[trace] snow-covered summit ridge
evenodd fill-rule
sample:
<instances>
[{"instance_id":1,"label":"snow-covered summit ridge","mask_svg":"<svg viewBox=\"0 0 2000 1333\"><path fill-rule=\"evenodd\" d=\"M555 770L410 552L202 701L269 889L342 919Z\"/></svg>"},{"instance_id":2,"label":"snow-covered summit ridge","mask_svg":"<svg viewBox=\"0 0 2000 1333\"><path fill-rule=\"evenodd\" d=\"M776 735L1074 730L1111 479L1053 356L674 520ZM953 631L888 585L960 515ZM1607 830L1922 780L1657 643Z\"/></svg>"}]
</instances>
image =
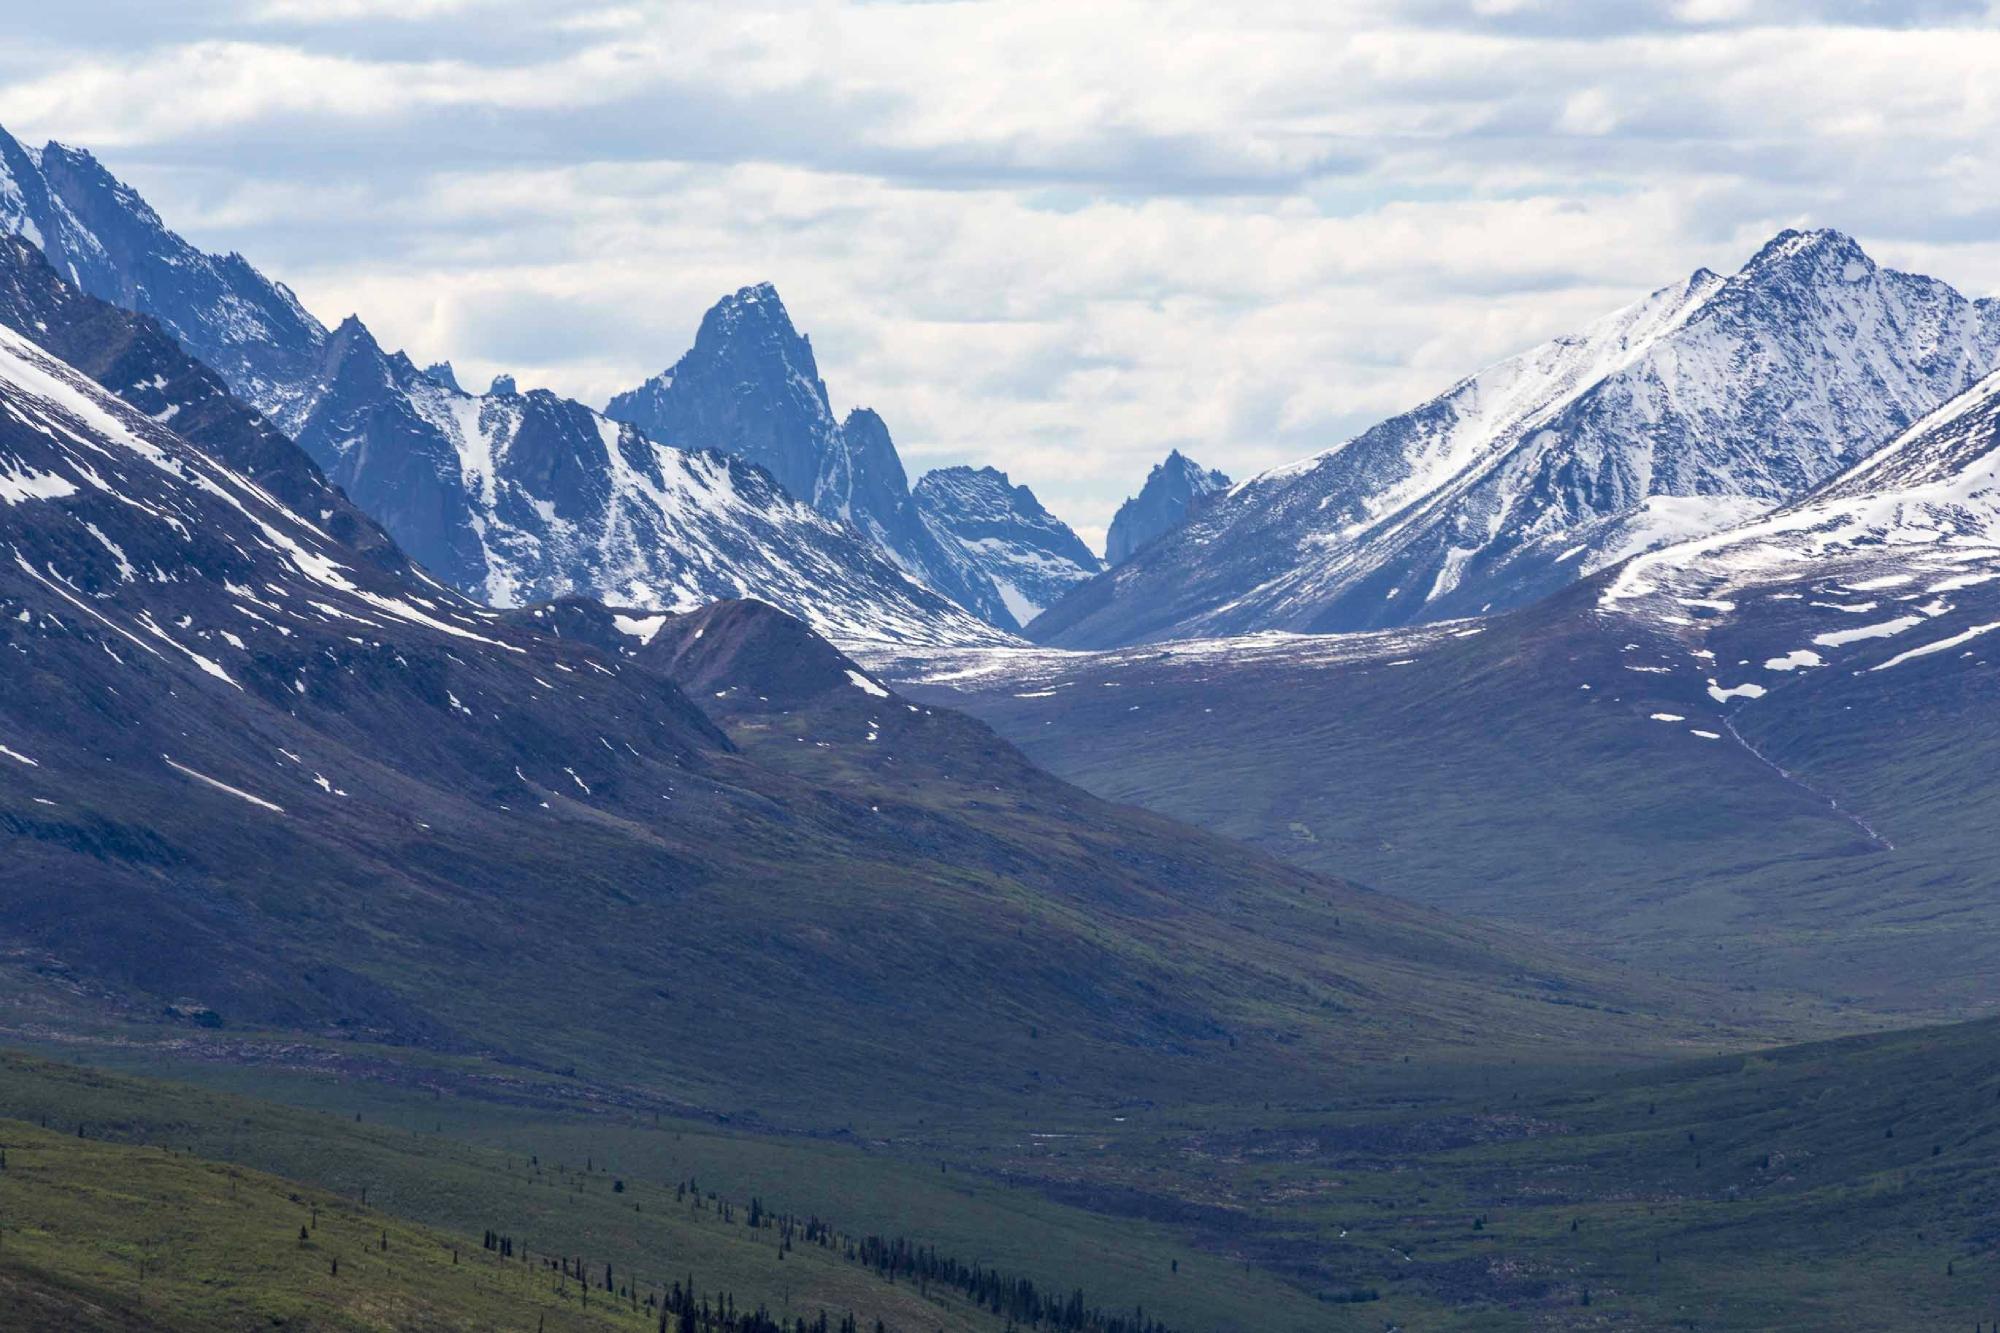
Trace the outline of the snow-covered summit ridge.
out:
<instances>
[{"instance_id":1,"label":"snow-covered summit ridge","mask_svg":"<svg viewBox=\"0 0 2000 1333\"><path fill-rule=\"evenodd\" d=\"M1989 372L2000 359L2000 306L1968 300L1940 281L1880 267L1841 232L1782 232L1728 278L1703 269L1592 324L1467 377L1433 400L1322 453L1249 479L1204 507L1193 520L1043 618L1036 637L1077 646L1272 628L1322 632L1436 620L1522 605L1636 552L1734 525L1811 491Z\"/></svg>"}]
</instances>

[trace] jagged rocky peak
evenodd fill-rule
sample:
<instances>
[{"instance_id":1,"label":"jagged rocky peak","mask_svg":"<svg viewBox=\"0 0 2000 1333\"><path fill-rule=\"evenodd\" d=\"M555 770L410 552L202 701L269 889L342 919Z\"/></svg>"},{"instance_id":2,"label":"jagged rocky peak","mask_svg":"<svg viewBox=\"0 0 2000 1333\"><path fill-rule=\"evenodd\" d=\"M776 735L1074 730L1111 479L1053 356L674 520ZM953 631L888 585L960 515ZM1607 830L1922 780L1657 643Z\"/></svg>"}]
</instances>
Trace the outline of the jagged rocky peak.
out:
<instances>
[{"instance_id":1,"label":"jagged rocky peak","mask_svg":"<svg viewBox=\"0 0 2000 1333\"><path fill-rule=\"evenodd\" d=\"M467 593L504 606L582 589L624 604L677 609L723 596L758 595L843 640L993 641L1000 636L953 601L948 571L929 589L911 578L915 565L893 558L863 535L818 514L743 463L663 446L546 390L478 397L421 370L402 352L386 353L357 317L330 331L240 257L205 255L165 228L151 208L84 154L24 148L0 131L0 224L31 241L40 235L56 272L100 299L149 315L190 354L215 369L233 394L256 408L431 574ZM748 288L735 323L764 296ZM906 525L927 540L912 511ZM783 316L771 292L768 314Z\"/></svg>"},{"instance_id":2,"label":"jagged rocky peak","mask_svg":"<svg viewBox=\"0 0 2000 1333\"><path fill-rule=\"evenodd\" d=\"M519 391L515 377L506 373L500 373L493 377L487 390L487 397L510 397L518 395Z\"/></svg>"},{"instance_id":3,"label":"jagged rocky peak","mask_svg":"<svg viewBox=\"0 0 2000 1333\"><path fill-rule=\"evenodd\" d=\"M1042 505L1028 486L1012 484L1007 474L993 467L954 466L930 471L918 483L913 493L922 518L940 540L956 547L996 587L1015 622L1024 626L1076 586L1100 572L1101 562L1080 538Z\"/></svg>"},{"instance_id":4,"label":"jagged rocky peak","mask_svg":"<svg viewBox=\"0 0 2000 1333\"><path fill-rule=\"evenodd\" d=\"M703 317L692 348L668 370L610 401L605 414L633 424L660 440L686 447L714 447L761 466L794 496L812 503L830 461L842 454L838 430L809 340L797 332L775 288L768 282L743 288L717 302Z\"/></svg>"},{"instance_id":5,"label":"jagged rocky peak","mask_svg":"<svg viewBox=\"0 0 2000 1333\"><path fill-rule=\"evenodd\" d=\"M422 372L425 377L438 385L456 392L465 392L456 375L453 365L447 359L427 365Z\"/></svg>"},{"instance_id":6,"label":"jagged rocky peak","mask_svg":"<svg viewBox=\"0 0 2000 1333\"><path fill-rule=\"evenodd\" d=\"M940 540L920 516L886 422L871 409L856 409L842 422L835 417L809 340L795 328L774 286L764 283L743 288L715 304L702 319L693 347L668 370L610 401L606 415L638 427L654 438L687 448L712 448L758 465L790 494L855 531L911 577L992 624L1009 631L1018 627L999 591L959 549Z\"/></svg>"},{"instance_id":7,"label":"jagged rocky peak","mask_svg":"<svg viewBox=\"0 0 2000 1333\"><path fill-rule=\"evenodd\" d=\"M1209 496L1228 489L1231 480L1219 470L1205 469L1176 449L1150 471L1138 495L1128 498L1117 512L1108 531L1105 557L1107 564L1120 565L1141 548L1184 522L1191 510Z\"/></svg>"}]
</instances>

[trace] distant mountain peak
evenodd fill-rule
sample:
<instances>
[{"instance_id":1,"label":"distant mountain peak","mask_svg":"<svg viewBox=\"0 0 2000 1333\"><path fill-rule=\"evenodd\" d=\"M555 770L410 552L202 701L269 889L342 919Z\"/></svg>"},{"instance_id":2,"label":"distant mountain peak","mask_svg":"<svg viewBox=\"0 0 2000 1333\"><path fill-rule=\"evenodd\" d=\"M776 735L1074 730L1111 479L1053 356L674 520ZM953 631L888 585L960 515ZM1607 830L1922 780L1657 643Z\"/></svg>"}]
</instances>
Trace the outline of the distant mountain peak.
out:
<instances>
[{"instance_id":1,"label":"distant mountain peak","mask_svg":"<svg viewBox=\"0 0 2000 1333\"><path fill-rule=\"evenodd\" d=\"M431 381L456 392L465 392L456 376L455 370L449 359L427 365L421 373Z\"/></svg>"},{"instance_id":2,"label":"distant mountain peak","mask_svg":"<svg viewBox=\"0 0 2000 1333\"><path fill-rule=\"evenodd\" d=\"M493 377L487 390L487 397L509 397L518 395L519 391L515 377L511 374L501 373Z\"/></svg>"},{"instance_id":3,"label":"distant mountain peak","mask_svg":"<svg viewBox=\"0 0 2000 1333\"><path fill-rule=\"evenodd\" d=\"M940 541L955 548L994 585L1013 619L1023 627L1101 569L1100 561L1066 524L1049 512L1026 485L1014 485L1005 472L992 466L956 466L931 470L921 478L913 492L919 513Z\"/></svg>"},{"instance_id":4,"label":"distant mountain peak","mask_svg":"<svg viewBox=\"0 0 2000 1333\"><path fill-rule=\"evenodd\" d=\"M1152 468L1139 494L1130 498L1120 507L1106 535L1106 563L1117 566L1130 558L1135 552L1185 521L1189 513L1206 498L1229 488L1230 478L1218 471L1204 469L1174 447L1163 461Z\"/></svg>"},{"instance_id":5,"label":"distant mountain peak","mask_svg":"<svg viewBox=\"0 0 2000 1333\"><path fill-rule=\"evenodd\" d=\"M809 340L796 330L774 287L768 282L745 287L715 303L703 317L692 348L668 370L611 399L605 414L632 424L658 439L690 448L712 448L760 467L791 495L866 537L910 576L1002 629L1017 628L999 593L963 555L941 540L917 512L906 474L885 421L870 408L854 408L843 421L835 417Z\"/></svg>"}]
</instances>

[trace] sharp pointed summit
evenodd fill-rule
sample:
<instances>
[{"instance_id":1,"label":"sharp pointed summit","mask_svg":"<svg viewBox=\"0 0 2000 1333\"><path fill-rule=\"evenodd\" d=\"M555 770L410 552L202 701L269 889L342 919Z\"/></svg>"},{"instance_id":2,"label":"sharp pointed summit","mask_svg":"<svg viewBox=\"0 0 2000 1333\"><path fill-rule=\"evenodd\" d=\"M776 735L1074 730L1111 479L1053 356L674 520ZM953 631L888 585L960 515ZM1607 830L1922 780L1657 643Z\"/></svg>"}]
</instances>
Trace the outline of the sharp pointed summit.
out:
<instances>
[{"instance_id":1,"label":"sharp pointed summit","mask_svg":"<svg viewBox=\"0 0 2000 1333\"><path fill-rule=\"evenodd\" d=\"M1120 565L1145 546L1180 525L1201 502L1229 487L1230 479L1220 471L1204 469L1176 449L1150 471L1138 495L1128 498L1116 513L1107 534L1105 560L1109 565Z\"/></svg>"},{"instance_id":2,"label":"sharp pointed summit","mask_svg":"<svg viewBox=\"0 0 2000 1333\"><path fill-rule=\"evenodd\" d=\"M743 288L717 302L702 319L693 347L668 370L610 401L605 414L634 425L660 440L690 448L713 448L759 466L791 494L864 536L912 577L997 627L1012 631L1020 626L996 585L964 552L940 540L917 512L906 475L884 420L870 409L856 409L842 422L835 415L809 339L795 328L774 286L763 283Z\"/></svg>"}]
</instances>

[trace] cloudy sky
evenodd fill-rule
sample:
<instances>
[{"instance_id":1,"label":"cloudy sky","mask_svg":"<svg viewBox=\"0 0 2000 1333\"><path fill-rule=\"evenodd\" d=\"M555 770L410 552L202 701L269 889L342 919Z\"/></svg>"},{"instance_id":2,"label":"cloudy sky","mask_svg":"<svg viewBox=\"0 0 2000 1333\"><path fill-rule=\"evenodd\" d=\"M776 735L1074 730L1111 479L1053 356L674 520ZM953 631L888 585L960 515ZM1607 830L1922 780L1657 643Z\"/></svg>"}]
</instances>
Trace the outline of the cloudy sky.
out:
<instances>
[{"instance_id":1,"label":"cloudy sky","mask_svg":"<svg viewBox=\"0 0 2000 1333\"><path fill-rule=\"evenodd\" d=\"M0 122L21 137L89 146L205 249L239 249L331 322L351 310L420 360L449 356L469 383L501 369L596 403L674 361L717 296L752 281L773 280L815 346L836 410L870 404L886 417L913 472L954 461L1000 465L1093 539L1151 464L1173 446L1237 476L1326 447L1492 360L1568 329L1700 265L1729 270L1783 225L1836 225L1880 258L1985 296L2000 286L2000 4L1946 0L1253 0L1218 3L1033 0L763 4L581 0L82 0L44 6L0 48Z\"/></svg>"}]
</instances>

